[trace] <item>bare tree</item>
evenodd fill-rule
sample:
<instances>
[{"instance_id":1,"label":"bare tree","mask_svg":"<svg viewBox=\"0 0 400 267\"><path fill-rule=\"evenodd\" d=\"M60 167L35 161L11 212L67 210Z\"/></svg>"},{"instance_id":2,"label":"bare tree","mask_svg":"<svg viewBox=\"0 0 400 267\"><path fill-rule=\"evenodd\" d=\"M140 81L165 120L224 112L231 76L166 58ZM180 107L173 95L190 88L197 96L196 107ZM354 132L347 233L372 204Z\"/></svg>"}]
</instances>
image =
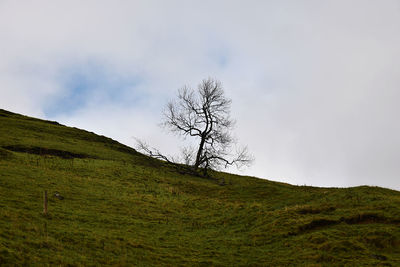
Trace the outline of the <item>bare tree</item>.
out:
<instances>
[{"instance_id":1,"label":"bare tree","mask_svg":"<svg viewBox=\"0 0 400 267\"><path fill-rule=\"evenodd\" d=\"M222 166L226 167L230 165L235 165L238 167L251 164L252 160L247 151L246 146L233 153L232 149L235 141L231 134L235 122L230 117L230 112L231 100L225 97L221 83L217 80L209 78L201 82L196 91L188 87L184 87L178 91L178 95L177 99L168 103L164 112L164 119L162 125L179 135L186 137L192 137L197 139L198 146L186 148L182 150L182 158L180 162L191 166L196 171L201 167L206 174L208 169L217 169ZM140 142L139 148L151 156L171 162L172 160L161 154L158 150L149 148L146 144Z\"/></svg>"}]
</instances>

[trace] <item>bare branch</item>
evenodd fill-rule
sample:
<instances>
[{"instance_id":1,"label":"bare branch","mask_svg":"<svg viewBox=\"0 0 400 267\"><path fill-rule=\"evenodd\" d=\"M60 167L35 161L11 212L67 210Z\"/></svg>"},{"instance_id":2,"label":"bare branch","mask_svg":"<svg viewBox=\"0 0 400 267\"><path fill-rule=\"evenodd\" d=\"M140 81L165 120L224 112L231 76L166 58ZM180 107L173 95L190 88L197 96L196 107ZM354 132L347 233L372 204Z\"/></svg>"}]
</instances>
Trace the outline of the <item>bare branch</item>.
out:
<instances>
[{"instance_id":1,"label":"bare branch","mask_svg":"<svg viewBox=\"0 0 400 267\"><path fill-rule=\"evenodd\" d=\"M136 140L136 149L151 157L163 160L169 163L171 163L176 164L176 162L172 159L174 158L170 158L162 154L158 149L150 147L147 143L137 138L135 138Z\"/></svg>"}]
</instances>

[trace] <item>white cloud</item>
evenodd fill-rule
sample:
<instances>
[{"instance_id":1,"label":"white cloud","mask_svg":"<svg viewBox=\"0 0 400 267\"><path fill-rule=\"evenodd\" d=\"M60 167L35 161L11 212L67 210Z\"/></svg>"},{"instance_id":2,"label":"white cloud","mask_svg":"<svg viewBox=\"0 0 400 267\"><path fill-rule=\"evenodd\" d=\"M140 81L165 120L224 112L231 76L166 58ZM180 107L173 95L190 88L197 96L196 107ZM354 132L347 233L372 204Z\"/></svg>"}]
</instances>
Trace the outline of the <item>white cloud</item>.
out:
<instances>
[{"instance_id":1,"label":"white cloud","mask_svg":"<svg viewBox=\"0 0 400 267\"><path fill-rule=\"evenodd\" d=\"M65 123L105 134L132 146L134 142L131 136L146 137L149 142L166 150L178 150L172 141L164 142L164 133L157 128L163 104L173 97L176 89L186 84L195 86L202 79L212 75L223 82L227 95L233 99L232 112L237 119L237 136L243 143L247 143L256 157L256 163L248 172L254 175L297 184L308 184L326 186L345 186L365 184L378 185L399 189L400 124L397 119L400 79L398 73L400 65L400 4L396 1L303 1L204 1L193 4L185 1L0 1L0 105L4 108L34 116L47 116ZM46 107L71 89L62 81L69 66L85 66L89 62L97 62L105 67L108 75L126 80L139 78L142 82L130 87L125 99L141 98L130 105L108 95L123 93L113 88L112 80L74 113L53 115L45 113Z\"/></svg>"}]
</instances>

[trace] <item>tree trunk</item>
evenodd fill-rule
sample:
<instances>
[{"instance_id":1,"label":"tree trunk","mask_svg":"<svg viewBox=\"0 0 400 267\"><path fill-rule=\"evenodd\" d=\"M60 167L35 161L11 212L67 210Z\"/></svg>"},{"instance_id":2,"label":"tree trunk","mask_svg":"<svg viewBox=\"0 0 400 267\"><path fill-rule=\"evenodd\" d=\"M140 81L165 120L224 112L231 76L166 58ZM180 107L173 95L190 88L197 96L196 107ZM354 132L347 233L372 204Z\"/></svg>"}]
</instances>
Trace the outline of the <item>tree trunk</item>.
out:
<instances>
[{"instance_id":1,"label":"tree trunk","mask_svg":"<svg viewBox=\"0 0 400 267\"><path fill-rule=\"evenodd\" d=\"M205 137L202 136L201 141L199 145L199 148L196 156L196 160L194 165L194 169L197 170L200 164L200 160L204 145L205 141Z\"/></svg>"}]
</instances>

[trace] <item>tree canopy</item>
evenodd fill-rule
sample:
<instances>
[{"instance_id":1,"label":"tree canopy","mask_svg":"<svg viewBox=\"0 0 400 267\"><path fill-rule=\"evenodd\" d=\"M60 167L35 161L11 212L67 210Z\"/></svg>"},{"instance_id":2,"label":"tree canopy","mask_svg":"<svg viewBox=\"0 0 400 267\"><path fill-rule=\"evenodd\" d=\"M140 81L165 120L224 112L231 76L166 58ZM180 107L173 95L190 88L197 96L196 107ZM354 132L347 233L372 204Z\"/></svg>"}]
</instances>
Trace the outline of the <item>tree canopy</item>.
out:
<instances>
[{"instance_id":1,"label":"tree canopy","mask_svg":"<svg viewBox=\"0 0 400 267\"><path fill-rule=\"evenodd\" d=\"M181 162L192 167L196 171L201 167L206 174L208 169L216 169L233 165L239 167L250 164L252 160L245 147L232 151L235 144L235 138L231 135L235 122L230 116L231 100L225 96L221 82L217 80L209 78L202 81L198 86L197 91L186 86L178 90L177 99L168 102L164 111L163 121L162 125L178 135L197 139L198 145L184 148L182 151ZM174 162L156 150L152 150L142 142L140 148L151 156L161 158L170 162Z\"/></svg>"}]
</instances>

